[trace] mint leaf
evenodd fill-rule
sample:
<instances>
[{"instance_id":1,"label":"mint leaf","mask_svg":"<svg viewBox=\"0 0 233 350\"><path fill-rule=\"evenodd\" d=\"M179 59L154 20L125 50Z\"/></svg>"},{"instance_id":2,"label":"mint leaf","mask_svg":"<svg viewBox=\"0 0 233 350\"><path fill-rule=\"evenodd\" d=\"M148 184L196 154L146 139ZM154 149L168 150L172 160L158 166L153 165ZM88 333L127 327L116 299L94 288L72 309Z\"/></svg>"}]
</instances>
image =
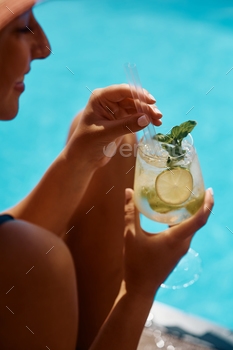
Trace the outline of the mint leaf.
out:
<instances>
[{"instance_id":1,"label":"mint leaf","mask_svg":"<svg viewBox=\"0 0 233 350\"><path fill-rule=\"evenodd\" d=\"M167 161L167 165L171 163L175 163L183 158L186 151L182 149L182 141L193 129L197 124L197 122L196 121L192 121L188 121L183 123L179 126L174 126L172 129L170 134L168 134L164 135L160 133L156 134L153 138L158 141L164 144L160 145L169 153L169 156ZM177 160L176 157L180 157ZM171 157L175 159L173 159L169 158Z\"/></svg>"},{"instance_id":2,"label":"mint leaf","mask_svg":"<svg viewBox=\"0 0 233 350\"><path fill-rule=\"evenodd\" d=\"M159 133L155 135L154 138L156 140L160 142L166 143L170 143L172 140L172 138L168 135L164 135L160 133Z\"/></svg>"},{"instance_id":3,"label":"mint leaf","mask_svg":"<svg viewBox=\"0 0 233 350\"><path fill-rule=\"evenodd\" d=\"M158 141L163 143L167 143L171 144L176 145L176 144L181 145L182 140L190 133L197 124L197 122L195 121L188 121L183 123L179 126L174 126L172 129L170 134L168 134L164 135L160 133L156 134L153 138Z\"/></svg>"},{"instance_id":4,"label":"mint leaf","mask_svg":"<svg viewBox=\"0 0 233 350\"><path fill-rule=\"evenodd\" d=\"M175 155L180 156L185 154L186 152L186 150L183 150L182 147L183 146L177 145L175 147Z\"/></svg>"},{"instance_id":5,"label":"mint leaf","mask_svg":"<svg viewBox=\"0 0 233 350\"><path fill-rule=\"evenodd\" d=\"M176 126L172 128L171 133L172 138L178 140L181 138L179 137L180 131L180 126Z\"/></svg>"},{"instance_id":6,"label":"mint leaf","mask_svg":"<svg viewBox=\"0 0 233 350\"><path fill-rule=\"evenodd\" d=\"M163 144L162 147L168 152L171 157L178 157L183 155L187 152L186 151L182 149L182 147L178 145L174 146L171 146L167 144Z\"/></svg>"},{"instance_id":7,"label":"mint leaf","mask_svg":"<svg viewBox=\"0 0 233 350\"><path fill-rule=\"evenodd\" d=\"M173 157L174 147L170 146L166 144L163 144L162 146L169 154L169 155Z\"/></svg>"},{"instance_id":8,"label":"mint leaf","mask_svg":"<svg viewBox=\"0 0 233 350\"><path fill-rule=\"evenodd\" d=\"M181 140L182 142L183 138L187 137L187 136L193 129L197 124L197 122L195 121L188 121L183 123L179 126L179 130L177 139Z\"/></svg>"}]
</instances>

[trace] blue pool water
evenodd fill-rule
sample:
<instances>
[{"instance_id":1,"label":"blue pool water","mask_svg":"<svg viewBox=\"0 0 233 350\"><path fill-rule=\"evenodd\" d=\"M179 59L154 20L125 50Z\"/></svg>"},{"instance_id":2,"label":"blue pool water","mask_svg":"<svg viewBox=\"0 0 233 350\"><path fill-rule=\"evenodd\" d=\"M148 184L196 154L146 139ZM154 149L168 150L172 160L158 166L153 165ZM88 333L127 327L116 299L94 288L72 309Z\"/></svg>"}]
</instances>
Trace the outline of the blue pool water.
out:
<instances>
[{"instance_id":1,"label":"blue pool water","mask_svg":"<svg viewBox=\"0 0 233 350\"><path fill-rule=\"evenodd\" d=\"M89 0L69 1L53 1L37 6L35 13L50 39L53 55L43 62L39 61L32 64L32 71L26 79L26 91L20 99L20 112L17 118L10 123L2 122L0 126L0 140L1 144L0 161L0 211L14 204L25 196L37 183L47 168L62 149L73 116L86 105L90 94L86 87L92 89L126 81L123 65L126 61L136 62L142 83L156 98L158 107L164 113L164 124L171 125L178 124L189 119L197 119L198 125L193 132L194 142L198 153L206 187L212 186L215 194L215 206L211 215L208 225L198 232L192 243L192 248L199 252L203 263L203 272L199 280L192 286L174 291L162 289L158 292L157 300L179 308L187 312L204 317L223 326L233 329L233 272L233 235L226 227L233 231L232 205L233 187L232 135L233 131L233 70L226 74L233 65L233 8L231 1L201 0L192 1L170 0L125 1ZM165 226L143 219L142 224L149 231L160 231ZM210 93L206 93L214 86Z\"/></svg>"}]
</instances>

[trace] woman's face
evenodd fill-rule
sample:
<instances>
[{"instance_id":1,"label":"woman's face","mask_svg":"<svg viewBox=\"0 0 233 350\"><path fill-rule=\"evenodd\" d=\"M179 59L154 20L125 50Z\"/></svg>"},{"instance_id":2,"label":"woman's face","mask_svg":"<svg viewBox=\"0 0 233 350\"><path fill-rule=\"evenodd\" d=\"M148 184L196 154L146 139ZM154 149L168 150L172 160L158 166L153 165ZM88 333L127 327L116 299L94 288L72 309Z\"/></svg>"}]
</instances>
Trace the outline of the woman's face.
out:
<instances>
[{"instance_id":1,"label":"woman's face","mask_svg":"<svg viewBox=\"0 0 233 350\"><path fill-rule=\"evenodd\" d=\"M50 53L50 48L49 43L42 29L36 20L31 9L17 18L4 28L0 33L0 120L11 120L18 114L19 98L24 89L24 76L30 71L30 65L32 60L46 58Z\"/></svg>"}]
</instances>

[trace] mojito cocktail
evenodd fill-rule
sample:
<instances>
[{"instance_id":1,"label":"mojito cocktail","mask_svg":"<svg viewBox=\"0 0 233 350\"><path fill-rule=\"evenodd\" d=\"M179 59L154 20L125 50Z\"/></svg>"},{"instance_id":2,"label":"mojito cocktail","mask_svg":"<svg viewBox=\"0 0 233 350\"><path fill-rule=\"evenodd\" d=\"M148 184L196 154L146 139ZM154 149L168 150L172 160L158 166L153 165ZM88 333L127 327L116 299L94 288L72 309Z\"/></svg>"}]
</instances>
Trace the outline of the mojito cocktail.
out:
<instances>
[{"instance_id":1,"label":"mojito cocktail","mask_svg":"<svg viewBox=\"0 0 233 350\"><path fill-rule=\"evenodd\" d=\"M134 198L135 204L140 212L147 217L152 220L170 225L177 224L195 214L203 204L205 192L204 184L197 154L193 144L193 140L190 134L180 141L176 139L176 142L168 139L166 135L162 137L153 140L153 147L146 142L143 137L138 145L134 186ZM167 143L158 141L159 139L163 141L167 141Z\"/></svg>"}]
</instances>

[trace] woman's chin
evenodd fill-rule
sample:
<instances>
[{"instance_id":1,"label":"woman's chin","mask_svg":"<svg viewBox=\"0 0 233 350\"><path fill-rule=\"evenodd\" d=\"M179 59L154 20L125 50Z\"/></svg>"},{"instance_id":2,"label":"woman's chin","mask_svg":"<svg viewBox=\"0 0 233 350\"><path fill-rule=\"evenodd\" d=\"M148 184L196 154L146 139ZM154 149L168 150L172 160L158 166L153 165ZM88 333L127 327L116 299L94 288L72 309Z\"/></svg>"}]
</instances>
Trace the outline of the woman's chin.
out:
<instances>
[{"instance_id":1,"label":"woman's chin","mask_svg":"<svg viewBox=\"0 0 233 350\"><path fill-rule=\"evenodd\" d=\"M1 110L1 107L0 110L0 120L5 121L10 121L12 120L17 116L18 112L18 108L14 108L10 110L4 111Z\"/></svg>"}]
</instances>

